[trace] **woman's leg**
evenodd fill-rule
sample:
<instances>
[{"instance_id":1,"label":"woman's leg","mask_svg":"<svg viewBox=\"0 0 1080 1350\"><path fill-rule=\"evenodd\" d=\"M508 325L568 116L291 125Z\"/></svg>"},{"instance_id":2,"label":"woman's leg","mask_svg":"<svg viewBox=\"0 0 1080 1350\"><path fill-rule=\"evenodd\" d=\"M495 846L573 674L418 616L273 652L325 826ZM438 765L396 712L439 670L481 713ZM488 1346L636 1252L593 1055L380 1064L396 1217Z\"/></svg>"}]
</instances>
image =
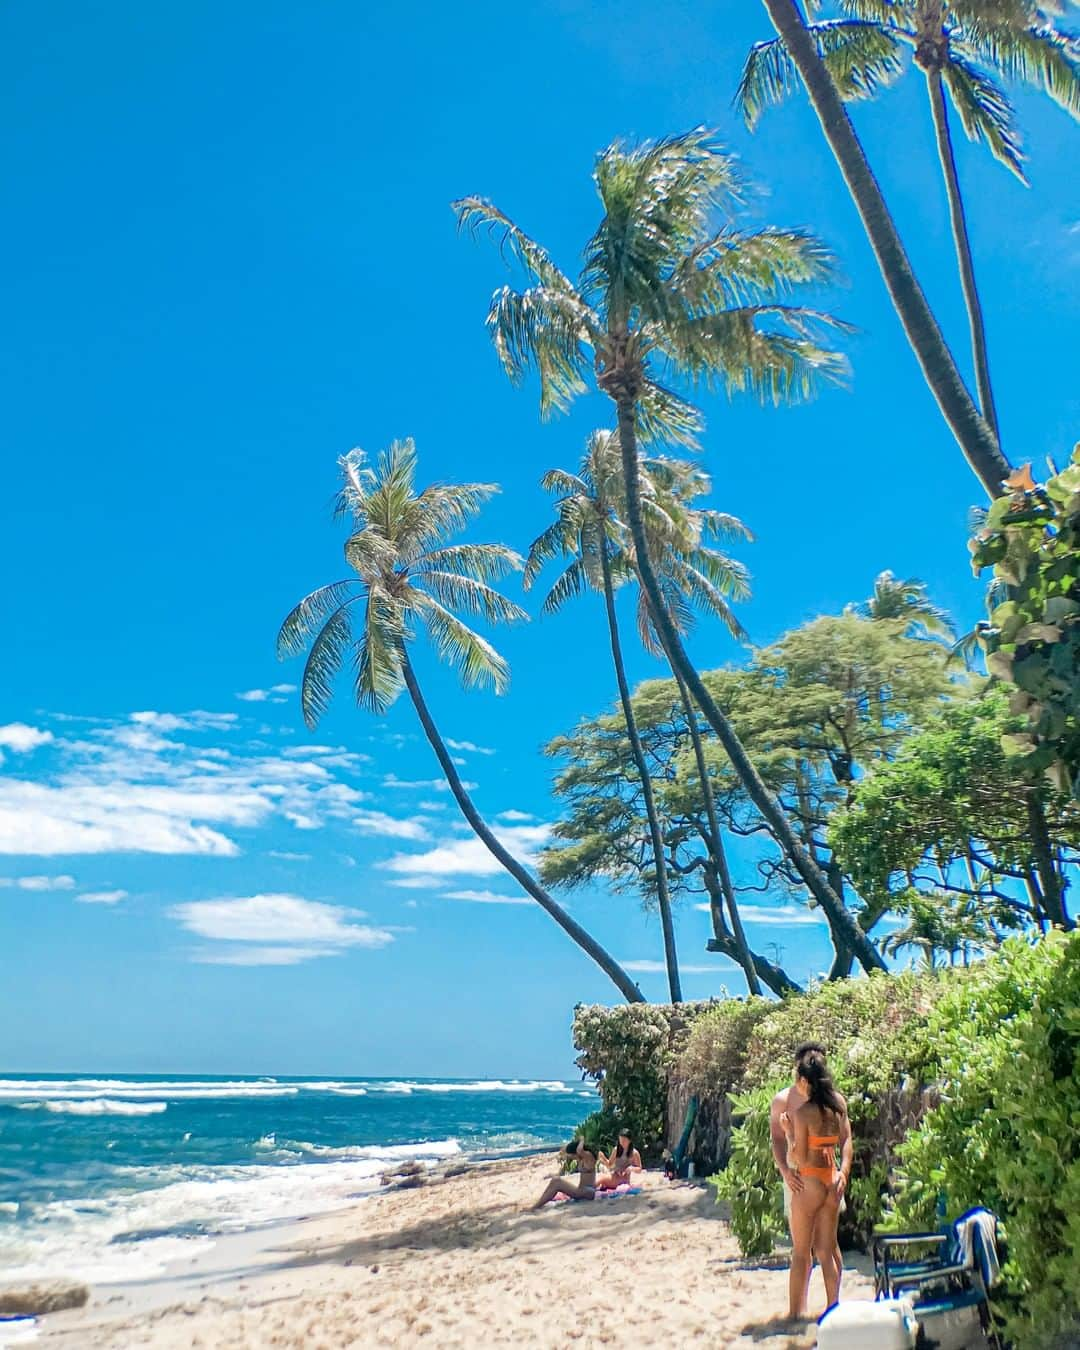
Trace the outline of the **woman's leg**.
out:
<instances>
[{"instance_id":1,"label":"woman's leg","mask_svg":"<svg viewBox=\"0 0 1080 1350\"><path fill-rule=\"evenodd\" d=\"M829 1308L838 1302L842 1271L842 1259L837 1237L839 1206L832 1201L833 1193L830 1189L825 1200L815 1217L812 1238L812 1245L821 1265L826 1291L826 1304Z\"/></svg>"},{"instance_id":2,"label":"woman's leg","mask_svg":"<svg viewBox=\"0 0 1080 1350\"><path fill-rule=\"evenodd\" d=\"M538 1209L550 1201L557 1195L562 1194L572 1198L593 1198L594 1192L593 1188L585 1188L574 1182L561 1178L552 1178L548 1183L543 1193L533 1208Z\"/></svg>"},{"instance_id":3,"label":"woman's leg","mask_svg":"<svg viewBox=\"0 0 1080 1350\"><path fill-rule=\"evenodd\" d=\"M789 1277L789 1314L793 1319L806 1317L808 1290L814 1241L815 1220L824 1198L824 1186L814 1178L805 1178L804 1189L792 1196L790 1223L792 1242L792 1253Z\"/></svg>"}]
</instances>

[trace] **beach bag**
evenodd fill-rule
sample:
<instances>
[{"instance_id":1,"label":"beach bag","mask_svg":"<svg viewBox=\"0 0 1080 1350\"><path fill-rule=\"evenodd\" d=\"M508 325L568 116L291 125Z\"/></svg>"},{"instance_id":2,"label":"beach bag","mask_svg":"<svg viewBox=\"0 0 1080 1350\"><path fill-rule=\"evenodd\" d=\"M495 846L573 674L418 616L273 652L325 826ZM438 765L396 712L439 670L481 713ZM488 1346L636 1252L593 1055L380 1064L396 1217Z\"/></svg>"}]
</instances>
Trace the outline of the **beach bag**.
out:
<instances>
[{"instance_id":1,"label":"beach bag","mask_svg":"<svg viewBox=\"0 0 1080 1350\"><path fill-rule=\"evenodd\" d=\"M915 1347L918 1330L912 1305L908 1299L888 1299L873 1302L853 1300L835 1305L824 1314L818 1324L817 1350L911 1350Z\"/></svg>"}]
</instances>

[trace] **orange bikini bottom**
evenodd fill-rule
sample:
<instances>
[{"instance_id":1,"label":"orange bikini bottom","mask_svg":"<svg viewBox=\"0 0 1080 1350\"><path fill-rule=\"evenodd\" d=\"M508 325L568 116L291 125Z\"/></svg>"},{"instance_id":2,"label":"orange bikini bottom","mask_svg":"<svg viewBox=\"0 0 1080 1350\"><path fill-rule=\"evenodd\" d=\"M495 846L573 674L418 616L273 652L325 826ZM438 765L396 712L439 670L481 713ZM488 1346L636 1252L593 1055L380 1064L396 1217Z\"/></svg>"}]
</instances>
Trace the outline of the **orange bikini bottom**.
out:
<instances>
[{"instance_id":1,"label":"orange bikini bottom","mask_svg":"<svg viewBox=\"0 0 1080 1350\"><path fill-rule=\"evenodd\" d=\"M816 1167L804 1165L799 1168L799 1175L814 1177L827 1186L833 1185L837 1178L837 1170L833 1167Z\"/></svg>"}]
</instances>

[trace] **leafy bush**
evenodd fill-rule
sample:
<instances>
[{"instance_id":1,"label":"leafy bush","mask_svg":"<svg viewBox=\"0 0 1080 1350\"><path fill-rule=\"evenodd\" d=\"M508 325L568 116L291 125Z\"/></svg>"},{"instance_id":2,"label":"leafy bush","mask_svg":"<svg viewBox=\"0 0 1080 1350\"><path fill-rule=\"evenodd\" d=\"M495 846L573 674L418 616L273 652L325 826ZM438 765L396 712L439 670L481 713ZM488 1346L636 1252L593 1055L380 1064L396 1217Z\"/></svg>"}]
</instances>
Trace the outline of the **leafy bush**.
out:
<instances>
[{"instance_id":1,"label":"leafy bush","mask_svg":"<svg viewBox=\"0 0 1080 1350\"><path fill-rule=\"evenodd\" d=\"M1072 1344L1080 1333L1080 1267L1074 1254L1080 1249L1080 934L1052 934L1033 947L1018 939L1007 942L1000 956L972 969L939 1004L928 1027L932 1069L941 1081L941 1102L899 1148L902 1172L897 1214L902 1223L926 1223L938 1193L945 1192L950 1217L977 1203L997 1211L1009 1234L1004 1300L1009 1332L1020 1349Z\"/></svg>"},{"instance_id":2,"label":"leafy bush","mask_svg":"<svg viewBox=\"0 0 1080 1350\"><path fill-rule=\"evenodd\" d=\"M699 1095L714 1094L721 1097L734 1089L742 1080L751 1039L758 1025L777 1005L763 997L743 1000L730 999L711 1006L695 1019L688 1032L679 1063L679 1073L692 1092Z\"/></svg>"},{"instance_id":3,"label":"leafy bush","mask_svg":"<svg viewBox=\"0 0 1080 1350\"><path fill-rule=\"evenodd\" d=\"M744 1257L770 1256L778 1239L785 1231L782 1186L772 1157L769 1118L772 1098L790 1079L783 1079L732 1099L733 1110L742 1120L732 1136L731 1156L725 1169L710 1179L720 1198L728 1201L730 1208L730 1223Z\"/></svg>"},{"instance_id":4,"label":"leafy bush","mask_svg":"<svg viewBox=\"0 0 1080 1350\"><path fill-rule=\"evenodd\" d=\"M713 1179L721 1196L730 1202L732 1227L746 1256L766 1254L784 1231L781 1182L772 1157L768 1118L772 1095L791 1082L794 1051L801 1042L813 1038L826 1046L837 1085L847 1098L854 1139L853 1166L841 1237L863 1243L883 1216L893 1149L911 1116L922 1111L919 1063L926 1058L926 1029L931 1009L954 977L953 972L875 976L830 983L811 993L767 1005L749 1033L734 1109L744 1118L733 1134L731 1155L726 1170ZM691 1030L686 1052L707 1034L701 1030L715 1014L709 1012ZM750 1013L728 1015L735 1026Z\"/></svg>"},{"instance_id":5,"label":"leafy bush","mask_svg":"<svg viewBox=\"0 0 1080 1350\"><path fill-rule=\"evenodd\" d=\"M604 1108L630 1131L642 1154L658 1152L663 1140L669 1069L680 1049L688 1026L711 1004L690 1003L671 1006L640 1004L617 1006L577 1005L573 1027L574 1044L580 1053L576 1062L586 1075L596 1080Z\"/></svg>"}]
</instances>

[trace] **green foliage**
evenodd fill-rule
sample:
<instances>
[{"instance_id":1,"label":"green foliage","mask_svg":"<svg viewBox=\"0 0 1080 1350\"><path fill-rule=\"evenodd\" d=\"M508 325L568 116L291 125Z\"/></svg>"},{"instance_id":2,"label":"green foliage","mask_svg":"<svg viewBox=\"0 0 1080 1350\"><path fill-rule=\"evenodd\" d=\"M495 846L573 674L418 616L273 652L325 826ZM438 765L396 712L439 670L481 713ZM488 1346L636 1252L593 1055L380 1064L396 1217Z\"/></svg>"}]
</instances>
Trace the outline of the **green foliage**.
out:
<instances>
[{"instance_id":1,"label":"green foliage","mask_svg":"<svg viewBox=\"0 0 1080 1350\"><path fill-rule=\"evenodd\" d=\"M979 627L990 672L1014 690L1010 710L1025 717L1024 731L1005 738L1005 749L1017 757L1018 768L1032 776L1045 773L1057 789L1080 797L1080 445L1075 447L1070 465L1042 486L1034 483L1027 469L1009 480L1010 493L997 499L990 508L984 527L971 544L975 573L992 566L996 581L1007 589L1007 597L993 607L989 624Z\"/></svg>"},{"instance_id":2,"label":"green foliage","mask_svg":"<svg viewBox=\"0 0 1080 1350\"><path fill-rule=\"evenodd\" d=\"M628 1128L642 1154L658 1152L663 1140L669 1069L684 1040L686 1027L710 1005L690 1003L671 1006L640 1004L622 1006L580 1005L574 1010L573 1039L579 1054L576 1062L586 1075L597 1081L607 1119L612 1119Z\"/></svg>"},{"instance_id":3,"label":"green foliage","mask_svg":"<svg viewBox=\"0 0 1080 1350\"><path fill-rule=\"evenodd\" d=\"M730 1208L730 1223L744 1256L749 1258L769 1256L785 1229L782 1186L772 1157L769 1117L774 1094L791 1081L790 1075L732 1099L733 1110L741 1120L733 1135L731 1156L726 1169L711 1178L719 1198L727 1201Z\"/></svg>"},{"instance_id":4,"label":"green foliage","mask_svg":"<svg viewBox=\"0 0 1080 1350\"><path fill-rule=\"evenodd\" d=\"M903 1224L929 1222L938 1192L946 1193L950 1217L975 1204L985 1204L1003 1219L1008 1237L1005 1293L1010 1333L1021 1350L1043 1346L1080 1331L1080 1269L1074 1254L1080 1247L1080 936L1053 933L1034 947L1014 938L999 955L966 973L940 1001L927 1026L927 1071L940 1083L941 1100L899 1148L902 1175L896 1215Z\"/></svg>"},{"instance_id":5,"label":"green foliage","mask_svg":"<svg viewBox=\"0 0 1080 1350\"><path fill-rule=\"evenodd\" d=\"M775 1004L763 997L744 1000L728 999L711 1006L695 1019L689 1030L679 1062L679 1075L695 1094L722 1097L736 1088L743 1078L748 1050L759 1023L775 1009Z\"/></svg>"}]
</instances>

